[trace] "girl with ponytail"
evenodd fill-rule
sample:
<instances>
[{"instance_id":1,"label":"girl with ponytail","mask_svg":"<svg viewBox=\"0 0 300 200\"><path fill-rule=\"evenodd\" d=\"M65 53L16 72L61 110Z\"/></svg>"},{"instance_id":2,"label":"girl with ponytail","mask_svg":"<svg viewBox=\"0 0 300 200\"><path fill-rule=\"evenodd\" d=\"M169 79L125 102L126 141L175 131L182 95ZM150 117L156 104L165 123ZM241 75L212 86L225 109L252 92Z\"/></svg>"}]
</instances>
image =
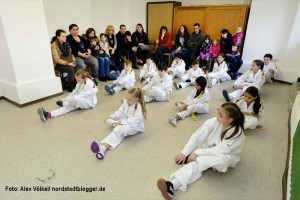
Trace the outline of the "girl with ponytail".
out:
<instances>
[{"instance_id":1,"label":"girl with ponytail","mask_svg":"<svg viewBox=\"0 0 300 200\"><path fill-rule=\"evenodd\" d=\"M206 88L206 86L207 82L205 77L201 76L199 76L195 81L195 87L190 93L186 100L176 102L175 104L178 108L180 112L179 112L173 117L169 119L169 123L173 126L176 127L179 120L184 119L189 116L191 115L193 120L196 121L197 119L196 114L201 114L208 113L209 109L209 106L207 102L210 98L209 92Z\"/></svg>"},{"instance_id":2,"label":"girl with ponytail","mask_svg":"<svg viewBox=\"0 0 300 200\"><path fill-rule=\"evenodd\" d=\"M126 97L121 106L115 113L105 119L105 121L108 125L113 127L113 131L103 140L99 143L94 140L91 144L91 151L96 154L96 158L100 160L104 159L104 154L107 149L115 149L126 136L134 135L140 132L144 132L144 120L147 114L146 107L144 100L143 90L139 88L130 88L127 92Z\"/></svg>"},{"instance_id":3,"label":"girl with ponytail","mask_svg":"<svg viewBox=\"0 0 300 200\"><path fill-rule=\"evenodd\" d=\"M217 116L206 121L191 137L183 149L175 158L175 163L179 165L184 164L184 166L173 173L168 182L163 179L158 179L157 184L158 188L161 192L164 198L170 200L173 198L174 191L177 190L186 191L188 185L200 178L202 174L206 169L211 168L223 173L227 171L229 167L234 167L240 159L240 155L245 137L244 134L244 116L237 105L233 103L225 103L218 109Z\"/></svg>"},{"instance_id":4,"label":"girl with ponytail","mask_svg":"<svg viewBox=\"0 0 300 200\"><path fill-rule=\"evenodd\" d=\"M242 98L237 99L236 103L237 105L243 113L245 117L245 123L244 125L245 129L249 129L262 128L262 123L264 119L264 116L262 104L260 97L259 92L257 88L253 86L249 86L246 90Z\"/></svg>"},{"instance_id":5,"label":"girl with ponytail","mask_svg":"<svg viewBox=\"0 0 300 200\"><path fill-rule=\"evenodd\" d=\"M45 111L42 107L38 109L38 113L40 117L41 121L46 122L48 119L60 116L68 113L72 111L80 108L81 109L88 109L93 108L96 106L97 102L97 98L96 93L97 95L98 90L95 84L91 79L92 78L88 71L85 69L78 69L75 74L75 78L77 82L75 89L73 90L71 94L61 100L56 102L56 103L60 108L57 109L51 112L49 112Z\"/></svg>"}]
</instances>

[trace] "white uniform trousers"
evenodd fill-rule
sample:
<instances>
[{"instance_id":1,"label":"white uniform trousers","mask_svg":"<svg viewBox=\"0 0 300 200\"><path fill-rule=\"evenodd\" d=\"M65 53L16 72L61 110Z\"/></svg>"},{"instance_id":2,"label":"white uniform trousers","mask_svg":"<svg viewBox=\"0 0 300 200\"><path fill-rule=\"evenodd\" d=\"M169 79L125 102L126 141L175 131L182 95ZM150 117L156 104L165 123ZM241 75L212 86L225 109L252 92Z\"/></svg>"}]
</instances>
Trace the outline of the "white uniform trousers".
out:
<instances>
[{"instance_id":1,"label":"white uniform trousers","mask_svg":"<svg viewBox=\"0 0 300 200\"><path fill-rule=\"evenodd\" d=\"M229 75L227 73L221 76L220 75L213 72L212 72L210 73L209 74L209 75L212 79L212 86L213 86L217 83L219 82L230 81L231 79Z\"/></svg>"},{"instance_id":2,"label":"white uniform trousers","mask_svg":"<svg viewBox=\"0 0 300 200\"><path fill-rule=\"evenodd\" d=\"M173 74L172 77L175 78L179 78L183 76L184 74L184 72L177 72Z\"/></svg>"},{"instance_id":3,"label":"white uniform trousers","mask_svg":"<svg viewBox=\"0 0 300 200\"><path fill-rule=\"evenodd\" d=\"M134 86L134 84L125 82L125 83L119 85L119 84L113 88L114 92L116 93L121 91L121 90L130 88Z\"/></svg>"},{"instance_id":4,"label":"white uniform trousers","mask_svg":"<svg viewBox=\"0 0 300 200\"><path fill-rule=\"evenodd\" d=\"M235 101L237 99L242 96L249 86L245 86L245 87L242 88L244 89L238 89L233 92L230 93L229 96L231 100L231 101ZM255 87L259 90L260 90L260 87L256 85L252 85Z\"/></svg>"},{"instance_id":5,"label":"white uniform trousers","mask_svg":"<svg viewBox=\"0 0 300 200\"><path fill-rule=\"evenodd\" d=\"M186 191L188 185L192 183L198 179L202 176L202 172L211 167L219 171L220 172L226 172L228 167L228 157L225 155L221 154L218 154L214 155L204 155L198 156L196 160L185 165L176 171L172 174L171 173L170 179L171 183L174 179L177 179L181 184L181 185L178 189L182 191Z\"/></svg>"},{"instance_id":6,"label":"white uniform trousers","mask_svg":"<svg viewBox=\"0 0 300 200\"><path fill-rule=\"evenodd\" d=\"M193 82L181 82L178 84L182 87L180 88L185 88L189 86L193 86L196 84Z\"/></svg>"},{"instance_id":7,"label":"white uniform trousers","mask_svg":"<svg viewBox=\"0 0 300 200\"><path fill-rule=\"evenodd\" d=\"M134 135L138 133L139 132L126 125L118 125L118 126L114 128L112 132L103 140L102 139L101 143L106 143L110 145L112 147L109 149L115 149L120 143L124 138L125 137L130 135Z\"/></svg>"},{"instance_id":8,"label":"white uniform trousers","mask_svg":"<svg viewBox=\"0 0 300 200\"><path fill-rule=\"evenodd\" d=\"M271 73L269 72L264 72L265 78L265 82L272 82L271 78L273 77Z\"/></svg>"},{"instance_id":9,"label":"white uniform trousers","mask_svg":"<svg viewBox=\"0 0 300 200\"><path fill-rule=\"evenodd\" d=\"M185 119L185 117L190 116L192 112L201 114L202 113L208 113L209 109L209 105L206 103L202 103L204 104L194 104L187 107L187 109L181 112L177 113L177 115L181 117L183 119Z\"/></svg>"},{"instance_id":10,"label":"white uniform trousers","mask_svg":"<svg viewBox=\"0 0 300 200\"><path fill-rule=\"evenodd\" d=\"M145 96L144 94L144 98L145 102L150 102L155 100L156 101L167 101L168 99L167 95L165 91L159 88L153 88L149 90Z\"/></svg>"},{"instance_id":11,"label":"white uniform trousers","mask_svg":"<svg viewBox=\"0 0 300 200\"><path fill-rule=\"evenodd\" d=\"M95 105L93 101L93 99L89 99L83 98L80 96L76 95L76 96L70 98L69 100L63 101L63 107L61 107L51 112L51 117L57 117L61 115L65 114L74 110L79 109L77 108L86 109L93 108Z\"/></svg>"},{"instance_id":12,"label":"white uniform trousers","mask_svg":"<svg viewBox=\"0 0 300 200\"><path fill-rule=\"evenodd\" d=\"M252 116L248 115L246 115L245 118L244 129L255 129L258 124L258 120L257 117Z\"/></svg>"}]
</instances>

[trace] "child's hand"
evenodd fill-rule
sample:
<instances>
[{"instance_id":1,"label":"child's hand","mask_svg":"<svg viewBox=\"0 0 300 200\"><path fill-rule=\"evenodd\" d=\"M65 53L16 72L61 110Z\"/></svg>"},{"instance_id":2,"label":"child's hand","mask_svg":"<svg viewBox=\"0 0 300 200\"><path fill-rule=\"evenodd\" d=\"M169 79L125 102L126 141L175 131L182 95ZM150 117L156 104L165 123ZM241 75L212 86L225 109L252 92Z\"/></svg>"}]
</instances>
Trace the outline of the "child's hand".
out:
<instances>
[{"instance_id":1,"label":"child's hand","mask_svg":"<svg viewBox=\"0 0 300 200\"><path fill-rule=\"evenodd\" d=\"M194 152L193 152L189 155L188 162L189 163L196 160L196 159L198 155Z\"/></svg>"},{"instance_id":2,"label":"child's hand","mask_svg":"<svg viewBox=\"0 0 300 200\"><path fill-rule=\"evenodd\" d=\"M183 103L181 108L180 111L186 110L188 106L187 104Z\"/></svg>"},{"instance_id":3,"label":"child's hand","mask_svg":"<svg viewBox=\"0 0 300 200\"><path fill-rule=\"evenodd\" d=\"M120 121L116 121L114 127L118 127L116 126L121 125L121 121L119 120Z\"/></svg>"},{"instance_id":4,"label":"child's hand","mask_svg":"<svg viewBox=\"0 0 300 200\"><path fill-rule=\"evenodd\" d=\"M180 153L176 155L175 158L175 162L176 164L183 163L186 158L186 156L184 154Z\"/></svg>"}]
</instances>

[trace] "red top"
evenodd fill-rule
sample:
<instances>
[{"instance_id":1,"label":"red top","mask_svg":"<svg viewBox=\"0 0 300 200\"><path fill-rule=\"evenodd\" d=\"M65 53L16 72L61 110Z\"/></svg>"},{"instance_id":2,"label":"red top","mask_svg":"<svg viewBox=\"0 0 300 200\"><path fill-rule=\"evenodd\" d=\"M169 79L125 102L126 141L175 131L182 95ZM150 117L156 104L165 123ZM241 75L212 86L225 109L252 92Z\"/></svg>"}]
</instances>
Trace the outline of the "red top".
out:
<instances>
[{"instance_id":1,"label":"red top","mask_svg":"<svg viewBox=\"0 0 300 200\"><path fill-rule=\"evenodd\" d=\"M157 45L161 46L165 46L168 47L168 48L171 52L173 48L171 38L171 34L167 32L166 32L162 40L161 38L161 34L159 34L159 44Z\"/></svg>"}]
</instances>

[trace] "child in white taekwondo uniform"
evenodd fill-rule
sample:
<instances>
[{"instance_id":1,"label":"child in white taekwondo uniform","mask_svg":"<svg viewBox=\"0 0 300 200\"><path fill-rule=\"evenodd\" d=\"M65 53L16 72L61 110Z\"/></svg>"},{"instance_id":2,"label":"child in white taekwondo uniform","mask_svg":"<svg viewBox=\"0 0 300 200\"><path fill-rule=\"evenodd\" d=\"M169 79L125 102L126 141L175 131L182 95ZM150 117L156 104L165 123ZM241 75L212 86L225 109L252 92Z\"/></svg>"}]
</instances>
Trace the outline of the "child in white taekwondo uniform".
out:
<instances>
[{"instance_id":1,"label":"child in white taekwondo uniform","mask_svg":"<svg viewBox=\"0 0 300 200\"><path fill-rule=\"evenodd\" d=\"M185 117L190 116L192 113L192 117L195 121L196 119L195 113L199 113L200 114L204 113L208 113L209 109L209 106L207 102L210 98L209 92L206 88L206 82L207 84L205 77L201 76L196 79L195 84L195 88L192 90L187 99L179 102L176 102L175 105L179 108L180 112L175 115L174 117L169 119L169 123L175 127L176 127L177 123L180 119L185 119Z\"/></svg>"},{"instance_id":2,"label":"child in white taekwondo uniform","mask_svg":"<svg viewBox=\"0 0 300 200\"><path fill-rule=\"evenodd\" d=\"M271 61L273 57L271 54L265 54L264 59L264 67L265 81L268 82L272 82L271 78L273 78L278 75L279 71L275 64Z\"/></svg>"},{"instance_id":3,"label":"child in white taekwondo uniform","mask_svg":"<svg viewBox=\"0 0 300 200\"><path fill-rule=\"evenodd\" d=\"M195 81L199 76L203 76L204 74L203 70L199 67L199 62L198 60L194 60L192 64L192 68L189 69L186 74L184 74L181 78L182 80L183 81L178 84L174 81L173 83L174 87L178 90L178 89L185 88L189 86L193 86L195 85Z\"/></svg>"},{"instance_id":4,"label":"child in white taekwondo uniform","mask_svg":"<svg viewBox=\"0 0 300 200\"><path fill-rule=\"evenodd\" d=\"M156 66L153 60L152 61L152 57L148 56L150 57L147 57L146 62L143 67L143 68L140 72L140 81L144 84L146 84L150 82L153 77L157 74L156 67Z\"/></svg>"},{"instance_id":5,"label":"child in white taekwondo uniform","mask_svg":"<svg viewBox=\"0 0 300 200\"><path fill-rule=\"evenodd\" d=\"M258 89L255 87L251 86L246 89L246 90L243 96L235 101L235 102L240 109L243 113L245 117L245 121L244 128L247 129L253 129L258 128L258 129L262 128L262 125L264 118L263 108Z\"/></svg>"},{"instance_id":6,"label":"child in white taekwondo uniform","mask_svg":"<svg viewBox=\"0 0 300 200\"><path fill-rule=\"evenodd\" d=\"M207 79L207 84L208 88L210 88L217 83L223 82L226 81L230 81L231 79L227 72L228 71L228 67L226 62L225 61L225 57L223 53L220 53L217 58L217 62L215 62L213 67L213 71L209 73L206 75Z\"/></svg>"},{"instance_id":7,"label":"child in white taekwondo uniform","mask_svg":"<svg viewBox=\"0 0 300 200\"><path fill-rule=\"evenodd\" d=\"M108 93L109 95L113 95L113 94L121 91L121 90L130 88L134 86L136 80L135 79L135 74L133 69L132 68L132 63L130 60L126 60L124 66L124 68L121 73L117 80L113 81L113 83L108 85L105 85L105 89Z\"/></svg>"},{"instance_id":8,"label":"child in white taekwondo uniform","mask_svg":"<svg viewBox=\"0 0 300 200\"><path fill-rule=\"evenodd\" d=\"M145 101L147 104L147 102L156 101L170 101L170 97L169 96L172 91L172 77L166 72L167 68L166 64L164 63L162 63L158 65L158 73L143 89Z\"/></svg>"},{"instance_id":9,"label":"child in white taekwondo uniform","mask_svg":"<svg viewBox=\"0 0 300 200\"><path fill-rule=\"evenodd\" d=\"M82 109L86 109L93 108L95 107L97 103L97 99L96 95L98 91L98 90L94 82L91 80L92 78L88 72L84 69L79 69L75 74L75 78L77 82L76 86L72 93L70 94L66 97L61 100L56 102L56 104L61 107L51 112L48 112L41 108L38 109L38 113L42 122L44 122L51 118L57 117L61 115L63 115L79 108Z\"/></svg>"},{"instance_id":10,"label":"child in white taekwondo uniform","mask_svg":"<svg viewBox=\"0 0 300 200\"><path fill-rule=\"evenodd\" d=\"M110 126L114 127L112 132L103 140L99 144L94 140L91 144L91 151L96 154L96 158L100 160L104 159L104 154L107 149L115 149L126 136L131 136L144 131L144 120L146 117L146 107L144 102L143 91L139 88L130 88L127 92L126 97L121 106L116 112L109 117L105 119L105 122L109 124Z\"/></svg>"},{"instance_id":11,"label":"child in white taekwondo uniform","mask_svg":"<svg viewBox=\"0 0 300 200\"><path fill-rule=\"evenodd\" d=\"M185 71L185 65L186 65L183 59L182 58L181 54L175 54L175 58L172 63L170 68L167 69L167 73L173 77L171 78L175 78L179 77L178 78L184 75Z\"/></svg>"},{"instance_id":12,"label":"child in white taekwondo uniform","mask_svg":"<svg viewBox=\"0 0 300 200\"><path fill-rule=\"evenodd\" d=\"M235 91L228 94L227 90L223 90L223 95L226 101L228 102L233 101L237 99L242 96L245 91L249 86L253 86L257 88L258 88L259 91L262 85L263 85L265 81L263 69L264 65L263 61L259 60L254 60L252 63L251 70L249 70L239 77L235 82L233 86L234 87Z\"/></svg>"},{"instance_id":13,"label":"child in white taekwondo uniform","mask_svg":"<svg viewBox=\"0 0 300 200\"><path fill-rule=\"evenodd\" d=\"M175 158L175 162L178 164L186 164L171 175L169 181L165 181L164 179L160 179L157 181L157 185L162 194L165 199L170 200L173 198L174 191L177 190L186 191L188 185L192 183L201 177L203 171L209 168L213 168L220 172L226 172L229 167L235 167L237 163L240 159L240 155L245 137L243 125L244 123L244 116L236 104L230 102L222 105L218 110L218 116L208 120L193 134L183 149Z\"/></svg>"}]
</instances>

